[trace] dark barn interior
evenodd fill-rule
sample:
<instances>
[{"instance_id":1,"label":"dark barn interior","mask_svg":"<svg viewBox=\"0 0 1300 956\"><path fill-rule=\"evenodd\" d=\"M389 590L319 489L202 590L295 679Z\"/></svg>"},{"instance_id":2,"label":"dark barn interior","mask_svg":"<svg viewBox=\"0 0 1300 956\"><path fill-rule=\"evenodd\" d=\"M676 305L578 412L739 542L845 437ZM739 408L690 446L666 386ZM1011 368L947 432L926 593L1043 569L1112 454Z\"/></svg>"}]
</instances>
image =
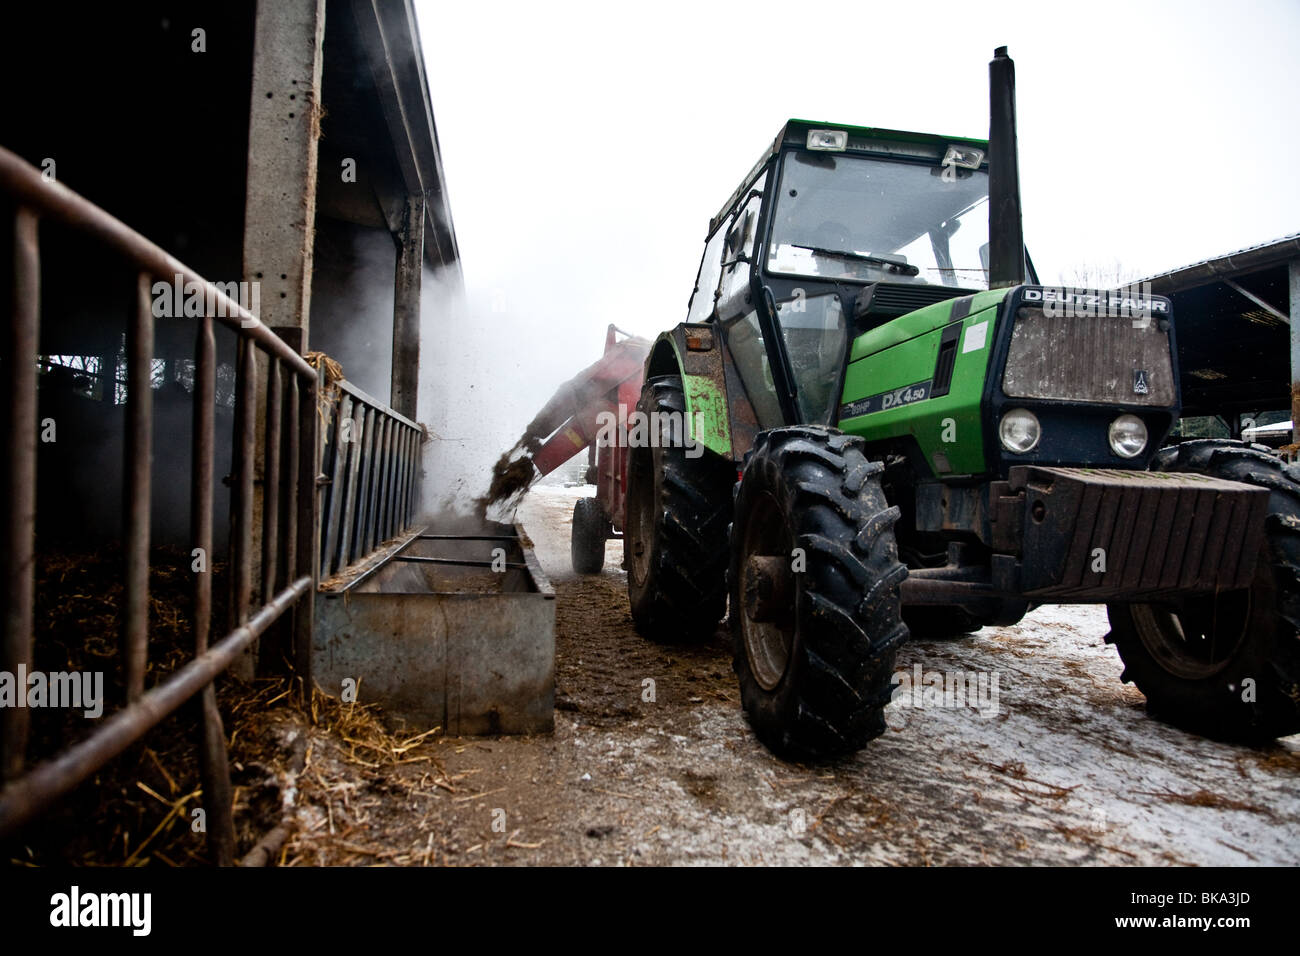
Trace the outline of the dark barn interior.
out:
<instances>
[{"instance_id":1,"label":"dark barn interior","mask_svg":"<svg viewBox=\"0 0 1300 956\"><path fill-rule=\"evenodd\" d=\"M0 714L0 831L9 832L88 778L192 696L199 703L202 785L218 823L209 840L213 862L232 860L229 770L212 680L227 669L242 677L292 673L309 689L314 595L322 575L358 562L411 528L418 514L424 436L417 415L421 318L436 322L443 291L460 287L460 264L412 4L342 0L147 2L122 6L23 7L7 12L0 61L7 97L0 129L0 291L13 316L0 358L10 403L3 420L5 531L0 570L6 582L2 668L109 667L106 721L63 726L16 710ZM56 16L76 17L75 28L51 29ZM340 426L357 426L356 443Z\"/></svg>"},{"instance_id":2,"label":"dark barn interior","mask_svg":"<svg viewBox=\"0 0 1300 956\"><path fill-rule=\"evenodd\" d=\"M27 91L7 104L3 144L36 167L53 158L56 177L214 282L254 281L244 270L248 163L255 3L152 3L86 8L84 28L56 35L35 26L46 14L27 11L8 37L47 48L25 54L38 62L87 64L77 98L11 74L6 88ZM308 347L338 360L348 380L383 403L390 402L396 234L408 189L398 162L395 147L352 7L347 0L326 3ZM40 498L59 506L38 508L39 533L50 540L114 539L122 534L120 511L126 320L135 291L130 276L79 236L53 225L43 228L40 417L56 421L56 441L39 444ZM154 356L155 449L153 512L154 543L183 546L189 533L188 457L195 332L193 321L178 315L157 320ZM235 376L235 338L217 329L217 481L230 472ZM430 271L457 270L454 235L442 224L425 242ZM275 306L277 276L261 274L262 307ZM311 110L306 91L282 104L289 113ZM217 485L217 527L227 523L228 498ZM343 181L344 160L355 160L355 182ZM195 28L204 29L205 52L193 52ZM4 70L11 73L24 59L6 56Z\"/></svg>"},{"instance_id":3,"label":"dark barn interior","mask_svg":"<svg viewBox=\"0 0 1300 956\"><path fill-rule=\"evenodd\" d=\"M1220 416L1229 424L1240 414L1252 415L1290 409L1293 376L1292 335L1288 316L1297 300L1297 267L1300 262L1300 238L1291 236L1147 279L1154 293L1168 296L1173 304L1177 335L1180 382L1184 416Z\"/></svg>"}]
</instances>

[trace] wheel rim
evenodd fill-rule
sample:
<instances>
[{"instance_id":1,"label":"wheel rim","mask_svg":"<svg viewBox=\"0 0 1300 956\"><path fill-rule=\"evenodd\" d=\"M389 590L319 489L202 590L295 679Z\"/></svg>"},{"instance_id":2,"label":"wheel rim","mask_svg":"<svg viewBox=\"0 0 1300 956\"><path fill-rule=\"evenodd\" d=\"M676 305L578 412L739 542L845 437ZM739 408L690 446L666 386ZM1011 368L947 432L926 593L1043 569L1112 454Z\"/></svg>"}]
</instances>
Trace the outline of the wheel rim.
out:
<instances>
[{"instance_id":1,"label":"wheel rim","mask_svg":"<svg viewBox=\"0 0 1300 956\"><path fill-rule=\"evenodd\" d=\"M654 483L651 468L652 464L648 450L630 450L627 520L628 525L625 531L628 541L629 571L635 584L641 586L646 581L649 572L651 544L647 534L653 534L654 522Z\"/></svg>"},{"instance_id":2,"label":"wheel rim","mask_svg":"<svg viewBox=\"0 0 1300 956\"><path fill-rule=\"evenodd\" d=\"M1179 601L1175 606L1144 604L1132 605L1131 612L1139 639L1151 656L1170 673L1182 678L1196 680L1213 676L1225 668L1241 644L1250 626L1254 605L1251 591L1242 590L1213 595L1193 595Z\"/></svg>"},{"instance_id":3,"label":"wheel rim","mask_svg":"<svg viewBox=\"0 0 1300 956\"><path fill-rule=\"evenodd\" d=\"M742 601L743 608L733 608L733 613L739 615L744 647L750 670L758 684L769 692L779 685L789 667L793 652L795 632L795 605L798 599L796 582L792 596L783 613L778 613L770 620L755 620L749 609L749 602ZM762 492L752 506L746 528L740 566L742 575L747 575L751 558L778 557L787 568L791 557L791 538L778 503L770 493ZM741 590L743 595L746 584L742 581Z\"/></svg>"}]
</instances>

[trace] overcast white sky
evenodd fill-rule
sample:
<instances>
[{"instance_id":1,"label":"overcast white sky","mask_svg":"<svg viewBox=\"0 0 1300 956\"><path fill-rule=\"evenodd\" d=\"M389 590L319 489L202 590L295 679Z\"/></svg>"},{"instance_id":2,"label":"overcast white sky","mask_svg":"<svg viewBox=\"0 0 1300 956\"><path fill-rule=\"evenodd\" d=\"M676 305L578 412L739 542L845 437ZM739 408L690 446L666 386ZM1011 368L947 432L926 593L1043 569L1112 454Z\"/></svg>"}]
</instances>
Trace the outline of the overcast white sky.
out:
<instances>
[{"instance_id":1,"label":"overcast white sky","mask_svg":"<svg viewBox=\"0 0 1300 956\"><path fill-rule=\"evenodd\" d=\"M996 45L1007 45L1017 67L1020 159L1027 245L1045 282L1090 263L1146 275L1300 230L1300 125L1294 103L1300 84L1300 4L1296 0L1142 3L838 2L480 3L416 0L439 138L472 309L496 303L497 347L518 358L511 365L557 382L597 357L608 321L650 336L683 320L708 222L788 118L985 137L988 129L987 64Z\"/></svg>"},{"instance_id":2,"label":"overcast white sky","mask_svg":"<svg viewBox=\"0 0 1300 956\"><path fill-rule=\"evenodd\" d=\"M1043 3L837 2L727 3L453 3L416 0L430 86L468 289L474 294L500 288L516 308L519 295L562 297L569 316L616 316L648 334L682 320L708 221L788 117L976 136L987 136L987 63L996 45L1008 45L1016 65L1026 240L1044 279L1083 262L1114 262L1145 275L1300 229L1300 124L1294 100L1300 88L1300 2Z\"/></svg>"}]
</instances>

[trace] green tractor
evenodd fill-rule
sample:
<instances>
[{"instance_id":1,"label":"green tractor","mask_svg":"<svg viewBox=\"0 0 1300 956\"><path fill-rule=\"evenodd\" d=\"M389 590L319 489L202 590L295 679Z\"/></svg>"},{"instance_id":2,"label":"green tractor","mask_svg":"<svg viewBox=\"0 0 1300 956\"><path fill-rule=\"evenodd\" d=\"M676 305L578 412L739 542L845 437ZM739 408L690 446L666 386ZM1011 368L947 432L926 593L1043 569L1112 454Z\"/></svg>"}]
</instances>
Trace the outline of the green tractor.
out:
<instances>
[{"instance_id":1,"label":"green tractor","mask_svg":"<svg viewBox=\"0 0 1300 956\"><path fill-rule=\"evenodd\" d=\"M727 614L744 710L758 737L776 753L794 758L827 758L855 751L884 730L897 649L909 637L956 637L987 625L1010 625L1041 603L1105 603L1125 671L1158 716L1212 736L1274 737L1300 732L1300 474L1258 446L1229 441L1193 441L1161 448L1179 414L1177 354L1169 300L1127 293L1051 289L1039 284L1023 245L1015 138L1014 66L1001 47L990 64L990 141L791 120L711 222L686 322L659 337L647 357L638 412L650 438L630 441L624 545L631 611L639 632L660 642L706 638Z\"/></svg>"}]
</instances>

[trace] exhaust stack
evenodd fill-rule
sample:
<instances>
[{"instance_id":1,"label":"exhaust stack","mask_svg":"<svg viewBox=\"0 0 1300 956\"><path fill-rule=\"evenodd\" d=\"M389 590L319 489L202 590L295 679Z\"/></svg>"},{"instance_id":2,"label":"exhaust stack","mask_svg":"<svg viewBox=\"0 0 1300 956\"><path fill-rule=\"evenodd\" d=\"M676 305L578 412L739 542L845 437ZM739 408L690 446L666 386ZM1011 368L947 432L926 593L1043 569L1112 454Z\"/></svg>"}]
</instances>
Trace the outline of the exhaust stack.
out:
<instances>
[{"instance_id":1,"label":"exhaust stack","mask_svg":"<svg viewBox=\"0 0 1300 956\"><path fill-rule=\"evenodd\" d=\"M1008 56L1006 47L998 47L989 65L990 95L989 167L990 179L990 212L989 282L992 289L1016 285L1025 282L1025 259L1018 171L1014 61Z\"/></svg>"}]
</instances>

